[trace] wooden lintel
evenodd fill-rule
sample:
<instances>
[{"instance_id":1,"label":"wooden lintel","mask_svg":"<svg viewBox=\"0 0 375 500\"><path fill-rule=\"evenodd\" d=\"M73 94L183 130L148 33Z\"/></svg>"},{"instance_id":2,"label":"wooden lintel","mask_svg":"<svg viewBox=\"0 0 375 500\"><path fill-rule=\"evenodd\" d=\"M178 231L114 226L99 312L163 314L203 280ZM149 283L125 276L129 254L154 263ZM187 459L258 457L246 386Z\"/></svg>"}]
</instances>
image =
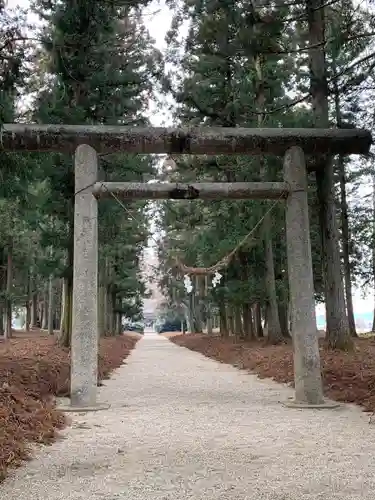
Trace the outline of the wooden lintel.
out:
<instances>
[{"instance_id":1,"label":"wooden lintel","mask_svg":"<svg viewBox=\"0 0 375 500\"><path fill-rule=\"evenodd\" d=\"M288 184L283 182L251 182L225 183L207 182L186 184L172 183L144 183L122 182L98 182L93 186L92 191L95 197L100 198L108 198L114 195L121 199L183 199L187 200L198 199L214 200L221 199L274 199L287 197L289 189Z\"/></svg>"},{"instance_id":2,"label":"wooden lintel","mask_svg":"<svg viewBox=\"0 0 375 500\"><path fill-rule=\"evenodd\" d=\"M58 151L72 154L80 144L88 144L99 153L125 152L139 154L189 154L226 155L235 154L250 155L269 154L281 156L291 147L298 146L302 148L306 155L367 154L372 143L372 137L369 131L360 129L274 128L269 129L192 127L179 128L135 127L92 125L43 125L5 124L0 129L0 150L9 152L14 151Z\"/></svg>"}]
</instances>

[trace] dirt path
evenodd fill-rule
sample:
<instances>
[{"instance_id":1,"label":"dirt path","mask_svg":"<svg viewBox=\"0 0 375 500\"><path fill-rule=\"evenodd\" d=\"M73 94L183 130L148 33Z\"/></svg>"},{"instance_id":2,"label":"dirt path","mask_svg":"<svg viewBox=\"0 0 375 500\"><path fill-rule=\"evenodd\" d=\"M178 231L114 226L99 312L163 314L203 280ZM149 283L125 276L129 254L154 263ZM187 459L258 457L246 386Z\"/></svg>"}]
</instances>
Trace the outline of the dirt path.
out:
<instances>
[{"instance_id":1,"label":"dirt path","mask_svg":"<svg viewBox=\"0 0 375 500\"><path fill-rule=\"evenodd\" d=\"M345 406L337 410L316 411L287 409L278 403L293 394L290 389L267 380L260 380L230 366L218 363L174 344L162 337L145 336L128 358L128 364L120 368L101 390L101 400L111 402L110 410L74 416L73 426L64 431L64 439L47 448L43 448L33 461L17 471L0 486L1 500L173 500L264 500L373 500L375 488L375 426L368 425L368 417L355 407Z\"/></svg>"}]
</instances>

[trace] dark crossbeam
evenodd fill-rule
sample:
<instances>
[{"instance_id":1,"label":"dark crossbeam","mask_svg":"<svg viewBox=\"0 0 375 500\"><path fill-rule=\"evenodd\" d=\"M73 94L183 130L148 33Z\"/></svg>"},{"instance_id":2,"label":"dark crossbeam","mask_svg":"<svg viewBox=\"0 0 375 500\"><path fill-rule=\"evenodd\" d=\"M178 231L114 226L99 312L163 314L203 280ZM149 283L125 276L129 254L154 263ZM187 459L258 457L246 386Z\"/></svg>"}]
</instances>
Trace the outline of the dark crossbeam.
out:
<instances>
[{"instance_id":1,"label":"dark crossbeam","mask_svg":"<svg viewBox=\"0 0 375 500\"><path fill-rule=\"evenodd\" d=\"M221 183L207 182L187 184L171 183L143 183L121 182L98 182L93 187L93 194L98 198L108 198L114 195L122 199L205 199L209 200L224 199L275 199L287 196L289 189L288 184L281 182Z\"/></svg>"},{"instance_id":2,"label":"dark crossbeam","mask_svg":"<svg viewBox=\"0 0 375 500\"><path fill-rule=\"evenodd\" d=\"M152 154L205 154L209 155L232 154L249 154L253 155L264 154L283 155L291 146L300 146L307 155L334 154L367 154L373 141L370 131L356 129L298 129L277 128L269 129L233 128L168 128L107 126L97 125L93 126L85 125L38 125L4 124L0 131L0 151L57 151L71 153L81 144L89 144L99 153L108 153L121 152Z\"/></svg>"}]
</instances>

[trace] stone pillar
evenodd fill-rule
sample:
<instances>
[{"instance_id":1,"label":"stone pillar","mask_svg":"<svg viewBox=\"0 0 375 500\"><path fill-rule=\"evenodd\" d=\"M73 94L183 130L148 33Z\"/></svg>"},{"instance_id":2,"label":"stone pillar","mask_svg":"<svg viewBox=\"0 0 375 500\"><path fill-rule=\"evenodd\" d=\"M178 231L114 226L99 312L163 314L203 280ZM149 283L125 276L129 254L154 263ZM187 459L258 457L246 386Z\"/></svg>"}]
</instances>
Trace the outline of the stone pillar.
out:
<instances>
[{"instance_id":1,"label":"stone pillar","mask_svg":"<svg viewBox=\"0 0 375 500\"><path fill-rule=\"evenodd\" d=\"M97 301L98 241L98 218L97 201L92 194L92 185L97 179L98 162L95 150L87 145L80 145L77 149L75 155L75 194L74 231L74 255L71 356L71 406L64 409L72 411L84 411L100 409L97 400L98 335Z\"/></svg>"},{"instance_id":2,"label":"stone pillar","mask_svg":"<svg viewBox=\"0 0 375 500\"><path fill-rule=\"evenodd\" d=\"M316 322L313 276L308 209L307 180L304 153L299 147L293 147L286 152L284 163L284 180L289 184L291 191L286 201L286 222L287 252L291 317L291 326L294 350L295 401L287 405L302 406L320 406L324 405L321 375L320 360Z\"/></svg>"}]
</instances>

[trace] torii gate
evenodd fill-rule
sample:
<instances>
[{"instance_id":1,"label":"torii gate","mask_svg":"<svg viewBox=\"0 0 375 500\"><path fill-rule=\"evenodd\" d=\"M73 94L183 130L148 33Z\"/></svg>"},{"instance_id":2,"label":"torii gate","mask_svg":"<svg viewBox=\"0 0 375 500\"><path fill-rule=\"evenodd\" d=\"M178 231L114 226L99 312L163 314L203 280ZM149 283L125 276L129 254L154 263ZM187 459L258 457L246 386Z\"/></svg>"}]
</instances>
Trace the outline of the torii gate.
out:
<instances>
[{"instance_id":1,"label":"torii gate","mask_svg":"<svg viewBox=\"0 0 375 500\"><path fill-rule=\"evenodd\" d=\"M66 411L85 411L96 410L106 407L97 403L98 325L97 309L98 239L97 199L114 195L128 199L174 199L183 196L187 199L272 199L285 198L288 272L294 357L295 400L285 404L296 407L332 407L323 398L319 350L316 323L307 193L307 173L305 155L313 158L309 169L314 170L314 157L355 154L368 154L372 143L370 131L354 129L281 129L213 128L154 128L150 127L38 125L7 124L0 127L0 151L10 152L19 151L55 151L75 153L75 194L73 298L73 315L71 357L71 402ZM210 155L231 154L251 155L272 154L284 157L284 182L214 183L196 183L187 185L114 182L98 182L98 153L111 153L115 152L142 154L206 154Z\"/></svg>"}]
</instances>

